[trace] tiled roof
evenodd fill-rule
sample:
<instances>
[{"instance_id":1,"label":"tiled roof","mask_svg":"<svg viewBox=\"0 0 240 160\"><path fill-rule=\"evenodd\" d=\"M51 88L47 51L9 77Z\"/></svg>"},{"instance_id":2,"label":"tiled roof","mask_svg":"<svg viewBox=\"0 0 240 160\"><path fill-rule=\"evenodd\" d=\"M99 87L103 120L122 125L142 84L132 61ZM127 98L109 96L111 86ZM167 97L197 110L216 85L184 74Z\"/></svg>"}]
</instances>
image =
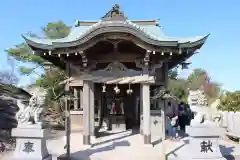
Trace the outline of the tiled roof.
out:
<instances>
[{"instance_id":1,"label":"tiled roof","mask_svg":"<svg viewBox=\"0 0 240 160\"><path fill-rule=\"evenodd\" d=\"M203 36L189 37L190 38L182 37L184 38L171 37L167 36L163 31L160 26L152 24L137 24L131 21L127 20L125 21L100 21L92 25L81 24L81 23L77 26L72 28L70 33L67 37L59 39L54 39L56 40L49 39L32 37L25 35L23 35L24 39L29 43L29 42L37 45L40 45L40 48L45 46L49 46L47 48L52 47L54 48L58 46L60 46L56 44L63 43L70 43L79 40L83 38L92 32L98 29L100 29L107 26L114 27L125 27L133 29L150 39L156 41L171 42L175 42L180 44L189 43L195 42L203 40L204 40L204 42L208 35Z\"/></svg>"}]
</instances>

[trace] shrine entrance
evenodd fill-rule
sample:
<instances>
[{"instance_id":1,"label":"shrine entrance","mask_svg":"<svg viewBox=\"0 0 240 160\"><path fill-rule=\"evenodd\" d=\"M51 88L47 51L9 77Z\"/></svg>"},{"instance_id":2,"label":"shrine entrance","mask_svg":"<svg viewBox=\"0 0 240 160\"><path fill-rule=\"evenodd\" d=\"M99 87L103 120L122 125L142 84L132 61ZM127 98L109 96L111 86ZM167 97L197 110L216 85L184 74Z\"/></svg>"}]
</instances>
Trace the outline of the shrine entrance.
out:
<instances>
[{"instance_id":1,"label":"shrine entrance","mask_svg":"<svg viewBox=\"0 0 240 160\"><path fill-rule=\"evenodd\" d=\"M104 118L109 120L107 130L120 127L127 129L133 128L140 125L140 132L143 138L144 144L150 144L155 134L161 137L161 139L165 139L165 124L164 109L167 104L165 100L154 102L157 108L152 109L150 88L153 86L167 88L168 75L168 71L181 64L184 69L189 63L185 61L194 54L199 53L199 50L207 39L208 35L185 38L171 37L166 35L158 21L154 20L147 20L139 21L129 20L120 9L119 5L115 5L98 21L77 21L72 28L69 36L59 39L45 39L23 35L26 42L35 54L50 62L44 65L48 74L51 70L50 64L56 66L64 71L68 78L64 80L66 97L65 108L69 108L69 104L67 100L70 88L75 87L74 96L78 95L78 89L81 92L80 101L82 109L83 139L83 144L87 145L92 144L90 140L100 129L103 125ZM68 116L66 121L68 142L68 154L70 150L70 130L70 119ZM79 100L76 100L76 107Z\"/></svg>"},{"instance_id":2,"label":"shrine entrance","mask_svg":"<svg viewBox=\"0 0 240 160\"><path fill-rule=\"evenodd\" d=\"M99 83L98 82L95 86L97 90L102 92L97 92L98 95L96 96L97 100L95 100L95 118L95 122L97 121L98 126L95 126L96 130L95 131L95 136L98 136L98 132L105 124L106 130L114 130L123 131L127 130L132 129L139 131L140 125L140 113L139 92L140 84L110 84L106 85ZM102 90L103 87L106 87L106 89Z\"/></svg>"}]
</instances>

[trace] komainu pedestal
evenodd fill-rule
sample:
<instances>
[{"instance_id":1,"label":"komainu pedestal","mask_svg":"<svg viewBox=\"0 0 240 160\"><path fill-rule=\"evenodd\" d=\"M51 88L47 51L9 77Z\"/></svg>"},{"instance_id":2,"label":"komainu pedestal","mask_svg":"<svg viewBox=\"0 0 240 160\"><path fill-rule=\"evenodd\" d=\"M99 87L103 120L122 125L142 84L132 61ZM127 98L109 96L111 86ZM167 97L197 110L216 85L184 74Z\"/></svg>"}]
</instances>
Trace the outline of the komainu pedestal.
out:
<instances>
[{"instance_id":1,"label":"komainu pedestal","mask_svg":"<svg viewBox=\"0 0 240 160\"><path fill-rule=\"evenodd\" d=\"M187 145L189 151L190 151L188 155L189 159L195 159L202 160L206 159L211 160L225 160L225 159L221 153L220 150L219 144L219 140L223 132L225 131L221 128L213 127L201 126L191 127L187 126L186 129L187 134L190 136L189 142L188 147Z\"/></svg>"},{"instance_id":2,"label":"komainu pedestal","mask_svg":"<svg viewBox=\"0 0 240 160\"><path fill-rule=\"evenodd\" d=\"M16 147L12 158L10 159L13 160L52 160L52 156L50 155L49 154L46 145L46 130L42 129L40 126L36 125L28 125L24 126L21 126L12 130L12 137L16 137Z\"/></svg>"}]
</instances>

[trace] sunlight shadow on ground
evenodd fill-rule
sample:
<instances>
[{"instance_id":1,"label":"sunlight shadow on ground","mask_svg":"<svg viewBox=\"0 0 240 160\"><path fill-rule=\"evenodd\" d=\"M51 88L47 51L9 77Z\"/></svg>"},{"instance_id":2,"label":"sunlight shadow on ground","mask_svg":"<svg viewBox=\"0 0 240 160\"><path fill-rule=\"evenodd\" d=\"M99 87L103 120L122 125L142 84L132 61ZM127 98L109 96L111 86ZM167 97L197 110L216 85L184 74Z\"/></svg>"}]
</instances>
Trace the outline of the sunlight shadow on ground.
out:
<instances>
[{"instance_id":1,"label":"sunlight shadow on ground","mask_svg":"<svg viewBox=\"0 0 240 160\"><path fill-rule=\"evenodd\" d=\"M131 130L133 131L129 134L114 138L103 141L96 143L95 143L91 146L93 147L107 143L114 141L115 141L125 138L138 134L139 134L139 131Z\"/></svg>"},{"instance_id":2,"label":"sunlight shadow on ground","mask_svg":"<svg viewBox=\"0 0 240 160\"><path fill-rule=\"evenodd\" d=\"M234 156L232 155L233 151L233 149L236 147L226 147L222 145L219 145L221 154L225 156L224 157L228 160L235 160Z\"/></svg>"},{"instance_id":3,"label":"sunlight shadow on ground","mask_svg":"<svg viewBox=\"0 0 240 160\"><path fill-rule=\"evenodd\" d=\"M98 138L112 135L117 134L124 133L128 131L113 132L103 131L101 131L97 133L96 137Z\"/></svg>"},{"instance_id":4,"label":"sunlight shadow on ground","mask_svg":"<svg viewBox=\"0 0 240 160\"><path fill-rule=\"evenodd\" d=\"M167 153L166 154L167 158L169 155L173 155L174 157L178 157L178 156L175 152L179 150L184 147L187 143L188 142L184 142L184 144L182 144L179 146L175 148Z\"/></svg>"},{"instance_id":5,"label":"sunlight shadow on ground","mask_svg":"<svg viewBox=\"0 0 240 160\"><path fill-rule=\"evenodd\" d=\"M71 160L90 160L90 156L96 153L98 153L108 151L114 150L117 147L129 147L130 145L131 144L127 141L121 141L119 142L114 142L110 145L98 148L90 149L88 149L81 151L76 152L71 154ZM62 158L60 157L64 157L64 155L61 155L59 158L59 160Z\"/></svg>"}]
</instances>

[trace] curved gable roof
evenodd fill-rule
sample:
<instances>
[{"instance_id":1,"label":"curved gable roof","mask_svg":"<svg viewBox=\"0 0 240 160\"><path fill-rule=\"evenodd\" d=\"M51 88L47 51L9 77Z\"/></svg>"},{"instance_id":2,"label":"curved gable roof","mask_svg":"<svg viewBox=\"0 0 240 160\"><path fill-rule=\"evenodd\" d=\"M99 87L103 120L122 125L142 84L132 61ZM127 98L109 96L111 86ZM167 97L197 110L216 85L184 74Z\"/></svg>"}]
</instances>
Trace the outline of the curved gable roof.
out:
<instances>
[{"instance_id":1,"label":"curved gable roof","mask_svg":"<svg viewBox=\"0 0 240 160\"><path fill-rule=\"evenodd\" d=\"M180 38L176 37L170 37L166 35L165 34L161 28L161 27L155 24L137 24L131 21L127 20L123 21L100 21L92 25L81 25L81 23L77 26L72 28L70 33L67 37L59 39L54 39L56 40L41 38L32 37L25 35L23 35L23 37L26 41L29 44L35 47L45 49L52 49L66 47L72 47L76 45L76 41L80 41L84 39L84 38L88 36L89 37L102 33L116 32L128 32L128 31L125 30L129 30L129 33L141 39L149 39L148 43L152 43L150 42L153 41L152 44L156 45L158 44L162 45L164 44L159 42L167 42L172 43L170 46L174 45L172 44L179 45L185 45L189 46L189 45L193 46L198 45L201 43L204 43L208 36L208 35L203 36L189 37L184 37ZM116 30L117 27L122 29L120 29ZM108 28L110 29L106 29L106 27ZM90 34L94 33L94 35Z\"/></svg>"}]
</instances>

